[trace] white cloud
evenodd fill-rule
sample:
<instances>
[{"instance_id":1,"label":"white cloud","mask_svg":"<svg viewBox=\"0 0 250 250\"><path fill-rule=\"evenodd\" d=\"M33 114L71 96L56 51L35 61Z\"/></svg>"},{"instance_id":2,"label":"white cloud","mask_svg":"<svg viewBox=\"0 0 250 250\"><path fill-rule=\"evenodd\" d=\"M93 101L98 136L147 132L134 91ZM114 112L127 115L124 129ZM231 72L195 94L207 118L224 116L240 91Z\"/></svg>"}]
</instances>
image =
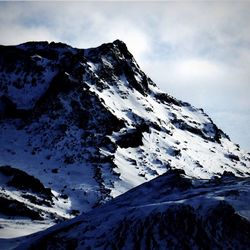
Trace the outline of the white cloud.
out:
<instances>
[{"instance_id":1,"label":"white cloud","mask_svg":"<svg viewBox=\"0 0 250 250\"><path fill-rule=\"evenodd\" d=\"M205 78L210 78L214 79L219 77L221 73L220 66L210 61L204 60L201 58L190 58L182 60L176 64L176 69L178 76L183 77L187 79L193 80Z\"/></svg>"}]
</instances>

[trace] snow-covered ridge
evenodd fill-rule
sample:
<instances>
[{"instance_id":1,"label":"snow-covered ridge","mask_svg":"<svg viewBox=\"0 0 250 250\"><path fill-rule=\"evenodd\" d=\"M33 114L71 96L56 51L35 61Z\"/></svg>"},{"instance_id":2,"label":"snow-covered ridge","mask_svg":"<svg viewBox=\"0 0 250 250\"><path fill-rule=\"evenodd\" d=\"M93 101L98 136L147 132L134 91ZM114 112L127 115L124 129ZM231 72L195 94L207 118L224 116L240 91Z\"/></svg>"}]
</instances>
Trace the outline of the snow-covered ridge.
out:
<instances>
[{"instance_id":1,"label":"snow-covered ridge","mask_svg":"<svg viewBox=\"0 0 250 250\"><path fill-rule=\"evenodd\" d=\"M212 180L193 180L185 177L185 171L171 170L167 173L139 186L118 197L99 208L94 209L88 213L71 220L55 226L38 234L11 241L1 241L10 249L16 246L20 249L48 249L52 248L69 249L180 249L188 248L193 249L247 249L249 241L250 219L249 197L250 183L250 178L240 178L227 174Z\"/></svg>"},{"instance_id":2,"label":"snow-covered ridge","mask_svg":"<svg viewBox=\"0 0 250 250\"><path fill-rule=\"evenodd\" d=\"M159 90L155 84L140 68L124 43L118 40L112 43L104 44L96 48L84 49L77 49L61 43L31 42L16 46L0 46L0 166L9 166L20 170L37 179L54 194L54 204L43 203L43 209L28 196L23 196L23 191L9 186L1 182L2 196L9 195L9 200L20 201L29 208L33 207L48 224L74 216L82 212L86 212L123 193L172 169L183 169L189 178L200 179L208 179L222 175L225 171L246 178L250 173L250 154L243 151L220 130L204 112ZM55 216L48 218L47 214L43 214L44 209L50 209ZM12 221L13 217L2 216L6 220ZM0 236L5 231L4 226L0 231Z\"/></svg>"}]
</instances>

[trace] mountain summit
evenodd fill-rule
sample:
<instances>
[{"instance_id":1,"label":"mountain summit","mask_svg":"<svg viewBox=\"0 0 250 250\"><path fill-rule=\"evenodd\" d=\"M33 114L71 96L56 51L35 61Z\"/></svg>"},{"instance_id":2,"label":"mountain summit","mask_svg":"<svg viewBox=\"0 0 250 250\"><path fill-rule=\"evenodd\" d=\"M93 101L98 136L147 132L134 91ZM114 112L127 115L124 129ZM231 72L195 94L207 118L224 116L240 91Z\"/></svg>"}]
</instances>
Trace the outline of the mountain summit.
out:
<instances>
[{"instance_id":1,"label":"mountain summit","mask_svg":"<svg viewBox=\"0 0 250 250\"><path fill-rule=\"evenodd\" d=\"M220 130L204 112L161 91L156 85L140 68L124 43L120 39L110 43L104 44L96 48L84 49L77 49L62 43L29 42L16 46L0 46L0 180L1 220L0 237L9 238L41 230L55 223L74 217L79 214L88 212L139 185L149 181L169 171L180 170L189 179L212 179L227 175L244 178L250 175L250 154L242 151L238 145L231 142L228 136Z\"/></svg>"}]
</instances>

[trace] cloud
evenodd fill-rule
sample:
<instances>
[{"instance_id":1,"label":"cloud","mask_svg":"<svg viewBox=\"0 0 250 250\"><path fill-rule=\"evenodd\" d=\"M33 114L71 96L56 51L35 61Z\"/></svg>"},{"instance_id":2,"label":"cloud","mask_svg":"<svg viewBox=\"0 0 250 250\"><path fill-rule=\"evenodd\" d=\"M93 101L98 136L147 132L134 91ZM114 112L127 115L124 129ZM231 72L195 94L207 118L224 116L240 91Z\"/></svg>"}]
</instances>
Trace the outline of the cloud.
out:
<instances>
[{"instance_id":1,"label":"cloud","mask_svg":"<svg viewBox=\"0 0 250 250\"><path fill-rule=\"evenodd\" d=\"M28 3L16 3L4 4L0 11L0 32L1 36L0 41L3 44L15 44L24 42L28 40L36 40L63 41L69 43L74 46L83 48L97 46L105 42L110 42L119 38L125 42L134 55L138 58L149 51L149 42L148 35L141 28L134 24L136 13L132 18L128 18L132 13L122 14L123 6L128 13L127 5L123 3L118 5L110 2L105 3L75 2L71 3L63 2L30 2Z\"/></svg>"}]
</instances>

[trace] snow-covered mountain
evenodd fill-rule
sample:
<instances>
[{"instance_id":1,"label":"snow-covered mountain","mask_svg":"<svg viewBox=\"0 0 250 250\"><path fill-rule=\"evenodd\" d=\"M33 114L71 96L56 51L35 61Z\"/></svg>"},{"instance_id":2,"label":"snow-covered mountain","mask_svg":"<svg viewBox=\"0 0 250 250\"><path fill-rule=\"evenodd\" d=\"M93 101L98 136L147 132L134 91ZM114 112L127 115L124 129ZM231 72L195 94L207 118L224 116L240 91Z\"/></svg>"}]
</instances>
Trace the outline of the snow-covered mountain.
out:
<instances>
[{"instance_id":1,"label":"snow-covered mountain","mask_svg":"<svg viewBox=\"0 0 250 250\"><path fill-rule=\"evenodd\" d=\"M183 170L171 170L166 173L127 192L102 206L82 215L37 234L10 241L0 241L6 248L23 249L96 249L243 249L249 249L250 219L250 178L241 178L228 174L212 180L195 180L185 177Z\"/></svg>"},{"instance_id":2,"label":"snow-covered mountain","mask_svg":"<svg viewBox=\"0 0 250 250\"><path fill-rule=\"evenodd\" d=\"M194 179L210 179L229 172L239 177L246 177L250 175L250 154L243 151L224 134L201 109L195 108L189 104L178 100L159 90L153 81L144 74L123 42L117 40L112 43L104 44L97 48L85 49L77 49L61 43L30 42L16 46L0 46L0 53L0 198L1 202L0 213L0 237L9 238L41 230L60 221L71 218L83 212L85 213L119 195L172 169L184 170L187 177Z\"/></svg>"}]
</instances>

